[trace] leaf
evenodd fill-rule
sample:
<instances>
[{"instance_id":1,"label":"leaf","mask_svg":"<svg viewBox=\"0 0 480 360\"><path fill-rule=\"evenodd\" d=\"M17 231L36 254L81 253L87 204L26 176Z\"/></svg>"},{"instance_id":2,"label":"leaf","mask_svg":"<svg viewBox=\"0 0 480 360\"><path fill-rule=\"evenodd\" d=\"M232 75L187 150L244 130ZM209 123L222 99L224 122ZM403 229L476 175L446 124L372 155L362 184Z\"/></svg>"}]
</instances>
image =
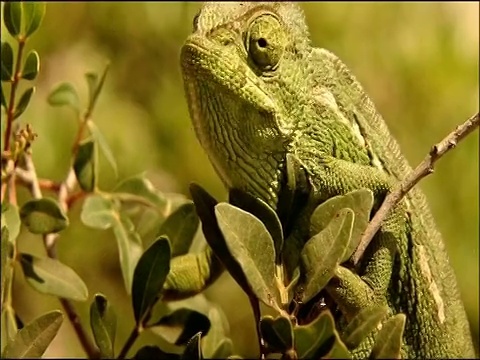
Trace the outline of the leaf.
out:
<instances>
[{"instance_id":1,"label":"leaf","mask_svg":"<svg viewBox=\"0 0 480 360\"><path fill-rule=\"evenodd\" d=\"M22 8L22 4L19 2L11 2L9 1L4 3L3 13L4 21L6 27L9 33L14 37L20 33L21 29Z\"/></svg>"},{"instance_id":2,"label":"leaf","mask_svg":"<svg viewBox=\"0 0 480 360\"><path fill-rule=\"evenodd\" d=\"M126 290L129 295L131 293L134 270L138 261L142 255L143 250L142 246L142 242L131 221L123 212L116 214L115 221L113 225L113 229L119 252L119 259Z\"/></svg>"},{"instance_id":3,"label":"leaf","mask_svg":"<svg viewBox=\"0 0 480 360\"><path fill-rule=\"evenodd\" d=\"M7 358L19 359L22 358L36 358L41 357L56 335L63 321L63 315L59 310L54 310L43 315L37 318L20 330L17 334L14 339L7 344L2 357Z\"/></svg>"},{"instance_id":4,"label":"leaf","mask_svg":"<svg viewBox=\"0 0 480 360\"><path fill-rule=\"evenodd\" d=\"M171 251L169 242L167 237L161 237L151 245L143 254L140 258L135 268L132 287L132 303L135 317L137 324L141 324L145 316L150 310L159 297L167 275L170 269L170 263Z\"/></svg>"},{"instance_id":5,"label":"leaf","mask_svg":"<svg viewBox=\"0 0 480 360\"><path fill-rule=\"evenodd\" d=\"M7 109L7 105L6 100L3 89L3 86L1 86L0 89L0 98L1 104L4 108L5 110ZM2 129L1 133L4 134L4 125L3 125L6 121L3 120L3 116L2 119ZM3 136L2 138L2 149L3 147Z\"/></svg>"},{"instance_id":6,"label":"leaf","mask_svg":"<svg viewBox=\"0 0 480 360\"><path fill-rule=\"evenodd\" d=\"M326 354L321 357L321 359L352 359L352 355L348 350L346 346L342 341L337 338L339 337L335 337L335 340L330 350Z\"/></svg>"},{"instance_id":7,"label":"leaf","mask_svg":"<svg viewBox=\"0 0 480 360\"><path fill-rule=\"evenodd\" d=\"M154 329L156 333L165 334L165 338L167 333L173 333L176 337L166 339L176 345L185 345L193 336L199 332L205 333L209 332L211 325L208 317L198 311L186 308L181 308L175 310L164 316L147 327ZM180 330L178 332L174 332L175 328Z\"/></svg>"},{"instance_id":8,"label":"leaf","mask_svg":"<svg viewBox=\"0 0 480 360\"><path fill-rule=\"evenodd\" d=\"M172 244L172 257L185 254L188 252L193 240L199 224L199 219L195 210L195 207L193 203L187 203L180 206L178 209L168 216L162 224L157 235L166 235Z\"/></svg>"},{"instance_id":9,"label":"leaf","mask_svg":"<svg viewBox=\"0 0 480 360\"><path fill-rule=\"evenodd\" d=\"M25 277L28 283L36 290L42 293L79 301L85 301L88 297L88 290L82 279L76 274L74 270L62 263L58 260L45 257L41 258L27 253L20 253L20 263Z\"/></svg>"},{"instance_id":10,"label":"leaf","mask_svg":"<svg viewBox=\"0 0 480 360\"><path fill-rule=\"evenodd\" d=\"M7 226L2 226L1 231L1 274L0 272L1 278L1 296L0 298L3 305L4 293L6 289L6 284L9 284L9 281L13 275L12 271L8 267L11 263L13 261L14 249L13 245L9 238L9 232Z\"/></svg>"},{"instance_id":11,"label":"leaf","mask_svg":"<svg viewBox=\"0 0 480 360\"><path fill-rule=\"evenodd\" d=\"M360 189L348 193L344 195L337 196L329 199L317 207L311 216L310 231L310 236L315 235L325 228L337 212L344 208L351 208L355 215L352 232L351 240L341 262L342 263L349 259L358 245L363 232L366 228L370 219L370 214L373 204L373 193L367 189Z\"/></svg>"},{"instance_id":12,"label":"leaf","mask_svg":"<svg viewBox=\"0 0 480 360\"><path fill-rule=\"evenodd\" d=\"M87 226L93 228L104 230L109 228L114 225L117 220L117 215L116 211L115 206L112 200L99 195L91 195L86 198L83 204L82 208L81 217L81 221Z\"/></svg>"},{"instance_id":13,"label":"leaf","mask_svg":"<svg viewBox=\"0 0 480 360\"><path fill-rule=\"evenodd\" d=\"M8 204L6 209L2 212L2 216L1 223L7 226L9 231L9 241L13 244L18 236L20 231L21 221L20 219L18 207L12 204Z\"/></svg>"},{"instance_id":14,"label":"leaf","mask_svg":"<svg viewBox=\"0 0 480 360\"><path fill-rule=\"evenodd\" d=\"M229 340L230 345L231 343L230 339L226 338L229 331L227 318L221 309L218 306L212 305L208 311L209 328L206 329L201 333L206 334L202 340L202 353L205 358L225 358L231 354L233 350L228 348L229 345L224 341Z\"/></svg>"},{"instance_id":15,"label":"leaf","mask_svg":"<svg viewBox=\"0 0 480 360\"><path fill-rule=\"evenodd\" d=\"M183 354L182 355L181 359L190 360L201 360L203 359L200 340L202 334L203 333L199 332L191 338L189 342L188 342Z\"/></svg>"},{"instance_id":16,"label":"leaf","mask_svg":"<svg viewBox=\"0 0 480 360\"><path fill-rule=\"evenodd\" d=\"M11 81L13 77L13 50L11 46L8 42L3 42L2 40L1 45L1 80L4 81ZM6 104L3 105L6 107Z\"/></svg>"},{"instance_id":17,"label":"leaf","mask_svg":"<svg viewBox=\"0 0 480 360\"><path fill-rule=\"evenodd\" d=\"M88 72L90 73L85 74L87 82L89 93L89 103L88 107L91 111L95 105L99 95L103 87L109 67L109 64L107 64L101 77L98 82L98 75L94 73Z\"/></svg>"},{"instance_id":18,"label":"leaf","mask_svg":"<svg viewBox=\"0 0 480 360\"><path fill-rule=\"evenodd\" d=\"M116 161L114 157L111 149L108 143L102 133L96 125L92 120L88 120L87 125L94 140L99 145L100 149L105 157L112 168L116 177L118 175L118 171Z\"/></svg>"},{"instance_id":19,"label":"leaf","mask_svg":"<svg viewBox=\"0 0 480 360\"><path fill-rule=\"evenodd\" d=\"M336 267L341 261L350 240L354 217L353 211L349 209L342 209L330 222L326 228L306 242L301 254L301 264L305 278L303 285L304 289L302 296L302 301L306 303L321 291L332 277Z\"/></svg>"},{"instance_id":20,"label":"leaf","mask_svg":"<svg viewBox=\"0 0 480 360\"><path fill-rule=\"evenodd\" d=\"M295 349L297 353L298 359L315 358L323 345L331 340L335 335L334 331L335 327L334 321L332 316L329 311L325 311L312 322L308 325L296 326L294 329L294 339Z\"/></svg>"},{"instance_id":21,"label":"leaf","mask_svg":"<svg viewBox=\"0 0 480 360\"><path fill-rule=\"evenodd\" d=\"M61 106L66 105L72 108L77 112L79 112L79 98L77 93L75 89L72 84L68 83L62 83L55 87L52 91L47 99L48 103L52 106Z\"/></svg>"},{"instance_id":22,"label":"leaf","mask_svg":"<svg viewBox=\"0 0 480 360\"><path fill-rule=\"evenodd\" d=\"M137 352L133 358L135 360L150 360L154 359L171 360L178 360L180 359L180 355L171 353L167 353L165 352L157 346L143 346L145 347L140 348Z\"/></svg>"},{"instance_id":23,"label":"leaf","mask_svg":"<svg viewBox=\"0 0 480 360\"><path fill-rule=\"evenodd\" d=\"M20 98L20 99L17 104L13 115L13 119L15 119L19 117L26 109L30 101L31 97L35 90L35 87L31 87L24 92Z\"/></svg>"},{"instance_id":24,"label":"leaf","mask_svg":"<svg viewBox=\"0 0 480 360\"><path fill-rule=\"evenodd\" d=\"M291 320L283 316L278 316L276 319L271 316L265 316L261 318L260 323L261 333L263 338L269 346L272 349L276 352L285 352L293 347L293 330Z\"/></svg>"},{"instance_id":25,"label":"leaf","mask_svg":"<svg viewBox=\"0 0 480 360\"><path fill-rule=\"evenodd\" d=\"M95 141L91 140L87 140L79 144L77 152L74 161L73 166L79 185L81 189L87 192L92 192L96 189L97 177L97 154Z\"/></svg>"},{"instance_id":26,"label":"leaf","mask_svg":"<svg viewBox=\"0 0 480 360\"><path fill-rule=\"evenodd\" d=\"M375 341L370 357L372 359L400 359L400 353L402 344L402 340L406 317L404 314L397 314L386 321L376 336Z\"/></svg>"},{"instance_id":27,"label":"leaf","mask_svg":"<svg viewBox=\"0 0 480 360\"><path fill-rule=\"evenodd\" d=\"M99 349L103 358L114 358L114 345L117 320L115 313L111 305L103 294L96 294L90 308L90 322L95 342Z\"/></svg>"},{"instance_id":28,"label":"leaf","mask_svg":"<svg viewBox=\"0 0 480 360\"><path fill-rule=\"evenodd\" d=\"M28 37L36 31L40 25L42 21L46 11L46 7L45 3L41 2L23 2L24 17L25 23L24 27L25 31L25 36Z\"/></svg>"},{"instance_id":29,"label":"leaf","mask_svg":"<svg viewBox=\"0 0 480 360\"><path fill-rule=\"evenodd\" d=\"M28 80L34 80L36 77L39 71L39 67L40 63L38 54L35 50L31 50L28 54L23 67L22 74L22 78Z\"/></svg>"},{"instance_id":30,"label":"leaf","mask_svg":"<svg viewBox=\"0 0 480 360\"><path fill-rule=\"evenodd\" d=\"M269 232L274 242L276 257L279 258L281 254L284 239L283 234L282 225L275 211L262 200L251 195L250 194L238 189L231 189L229 193L229 201L232 205L236 206L260 219Z\"/></svg>"},{"instance_id":31,"label":"leaf","mask_svg":"<svg viewBox=\"0 0 480 360\"><path fill-rule=\"evenodd\" d=\"M11 306L6 303L2 305L1 314L1 332L0 330L1 337L2 355L4 350L7 343L13 339L14 339L18 331L18 327L14 310ZM3 355L2 358L6 358Z\"/></svg>"},{"instance_id":32,"label":"leaf","mask_svg":"<svg viewBox=\"0 0 480 360\"><path fill-rule=\"evenodd\" d=\"M377 326L383 318L387 315L388 307L384 305L372 305L361 310L349 323L342 332L342 340L349 349L356 349L360 344Z\"/></svg>"},{"instance_id":33,"label":"leaf","mask_svg":"<svg viewBox=\"0 0 480 360\"><path fill-rule=\"evenodd\" d=\"M159 208L162 209L166 206L167 200L158 194L150 181L144 177L143 173L142 175L138 175L128 178L121 182L115 187L114 191L132 194L140 196L146 199Z\"/></svg>"},{"instance_id":34,"label":"leaf","mask_svg":"<svg viewBox=\"0 0 480 360\"><path fill-rule=\"evenodd\" d=\"M26 202L20 209L20 218L22 222L28 229L31 233L38 234L46 234L59 232L64 229L69 225L69 221L63 210L60 207L56 200L49 198L43 198L39 199L34 199Z\"/></svg>"},{"instance_id":35,"label":"leaf","mask_svg":"<svg viewBox=\"0 0 480 360\"><path fill-rule=\"evenodd\" d=\"M217 205L217 201L200 186L194 183L190 183L190 192L194 201L195 207L198 215L200 219L203 233L207 242L217 257L246 294L250 294L252 293L245 276L238 262L229 251L226 243L217 221L215 214L215 206Z\"/></svg>"},{"instance_id":36,"label":"leaf","mask_svg":"<svg viewBox=\"0 0 480 360\"><path fill-rule=\"evenodd\" d=\"M227 245L230 252L240 265L245 276L253 292L259 300L272 307L278 307L279 299L279 294L276 287L275 276L275 257L273 241L264 224L254 216L236 207L227 203L219 203L215 208L215 212L219 226L224 237Z\"/></svg>"}]
</instances>

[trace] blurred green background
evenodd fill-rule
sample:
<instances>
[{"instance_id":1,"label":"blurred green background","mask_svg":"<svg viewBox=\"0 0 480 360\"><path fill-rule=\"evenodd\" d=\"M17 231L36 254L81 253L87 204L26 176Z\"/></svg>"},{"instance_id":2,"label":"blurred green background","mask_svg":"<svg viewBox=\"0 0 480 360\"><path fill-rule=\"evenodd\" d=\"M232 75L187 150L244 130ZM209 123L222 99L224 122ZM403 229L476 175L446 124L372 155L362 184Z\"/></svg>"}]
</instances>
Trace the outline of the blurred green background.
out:
<instances>
[{"instance_id":1,"label":"blurred green background","mask_svg":"<svg viewBox=\"0 0 480 360\"><path fill-rule=\"evenodd\" d=\"M226 199L226 193L196 139L189 119L179 64L180 47L192 29L192 19L201 4L195 3L88 3L67 3L49 3L43 24L27 45L40 53L41 63L36 95L21 120L32 124L39 136L33 147L39 177L62 180L69 166L69 152L76 129L74 115L69 109L48 107L46 101L49 91L60 81L73 82L85 100L87 91L84 75L87 71L101 71L108 59L111 63L109 74L93 118L110 142L120 170L117 181L105 160L101 157L100 188L109 191L118 180L143 172L161 191L188 194L188 184L193 181L200 184L220 200ZM327 48L343 59L367 90L412 164L420 163L433 144L478 110L479 92L479 3L303 3L314 46ZM477 131L437 163L435 174L421 182L446 243L468 314L475 343L478 349L479 323L479 245L479 175L479 136ZM120 318L116 346L118 352L133 326L133 314L124 288L118 261L116 245L112 232L88 229L77 220L81 204L77 203L71 211L72 226L62 234L59 244L59 258L74 269L88 284L90 296L101 291L111 300ZM227 315L236 352L246 357L255 355L253 318L245 295L226 273L207 292L208 298L218 303ZM38 294L27 285L18 270L14 290L15 305L22 320L28 322L45 311L61 307L55 298ZM84 357L69 323L65 321L60 332L46 353L46 357ZM20 250L44 255L41 237L30 235L23 229L19 241ZM76 304L87 327L89 302ZM157 337L145 333L133 348L153 342ZM2 40L10 38L2 27ZM26 199L26 191L20 191L21 199Z\"/></svg>"}]
</instances>

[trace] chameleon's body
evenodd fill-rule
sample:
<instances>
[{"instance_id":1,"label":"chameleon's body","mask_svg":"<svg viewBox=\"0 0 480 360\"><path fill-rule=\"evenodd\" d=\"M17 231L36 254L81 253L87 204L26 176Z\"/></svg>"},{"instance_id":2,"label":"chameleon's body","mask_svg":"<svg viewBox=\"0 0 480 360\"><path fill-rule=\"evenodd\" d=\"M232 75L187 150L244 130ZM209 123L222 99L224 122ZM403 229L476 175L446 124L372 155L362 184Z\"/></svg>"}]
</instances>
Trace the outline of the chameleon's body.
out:
<instances>
[{"instance_id":1,"label":"chameleon's body","mask_svg":"<svg viewBox=\"0 0 480 360\"><path fill-rule=\"evenodd\" d=\"M377 207L392 185L405 178L411 169L374 106L348 68L332 53L311 46L303 14L297 4L288 3L213 3L204 5L195 21L194 30L182 50L182 66L190 113L198 138L226 186L246 190L276 208L284 174L286 154L291 154L299 161L306 173L312 188L303 219L308 218L308 212L325 199L357 189L367 188L373 191ZM414 188L405 198L383 225L364 255L359 276L345 269L339 276L339 282L326 288L347 320L373 301L387 303L393 314L405 313L407 317L404 334L403 356L427 358L442 357L474 357L468 323L457 289L457 285L442 242L422 193ZM296 242L287 238L285 252L293 268L296 264ZM364 358L371 346L371 338L357 351L356 356Z\"/></svg>"}]
</instances>

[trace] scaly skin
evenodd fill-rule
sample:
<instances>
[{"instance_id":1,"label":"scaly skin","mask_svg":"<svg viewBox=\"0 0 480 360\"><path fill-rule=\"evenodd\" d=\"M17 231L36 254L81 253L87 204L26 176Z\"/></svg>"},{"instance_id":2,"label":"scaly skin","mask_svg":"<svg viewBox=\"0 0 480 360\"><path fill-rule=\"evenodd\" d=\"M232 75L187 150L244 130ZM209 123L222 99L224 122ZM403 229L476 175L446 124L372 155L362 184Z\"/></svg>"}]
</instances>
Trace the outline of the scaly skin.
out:
<instances>
[{"instance_id":1,"label":"scaly skin","mask_svg":"<svg viewBox=\"0 0 480 360\"><path fill-rule=\"evenodd\" d=\"M284 174L286 154L291 154L299 161L306 172L312 188L308 203L299 219L297 229L286 241L284 252L285 268L287 278L297 264L300 247L306 239L307 219L316 205L333 196L364 187L373 190L376 208L394 184L405 178L411 169L374 106L348 68L334 55L326 50L312 47L302 11L296 3L206 3L194 21L194 32L187 40L182 50L181 59L185 88L191 117L198 138L226 187L242 189L262 199L276 210ZM467 319L441 237L436 228L424 196L418 189L413 189L385 222L364 255L358 274L341 267L336 280L326 287L347 321L371 302L387 303L392 314L403 313L407 315L401 356L425 358L473 357L474 353ZM361 358L368 355L373 342L373 334L355 351L355 357Z\"/></svg>"}]
</instances>

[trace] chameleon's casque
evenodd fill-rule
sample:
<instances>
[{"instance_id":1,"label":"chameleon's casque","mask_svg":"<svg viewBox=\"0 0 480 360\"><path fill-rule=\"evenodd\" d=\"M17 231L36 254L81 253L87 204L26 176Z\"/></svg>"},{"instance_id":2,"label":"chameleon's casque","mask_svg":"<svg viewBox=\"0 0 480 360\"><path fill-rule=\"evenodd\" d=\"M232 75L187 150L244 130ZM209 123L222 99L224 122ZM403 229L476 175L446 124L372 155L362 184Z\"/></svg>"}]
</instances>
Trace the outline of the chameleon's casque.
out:
<instances>
[{"instance_id":1,"label":"chameleon's casque","mask_svg":"<svg viewBox=\"0 0 480 360\"><path fill-rule=\"evenodd\" d=\"M312 47L302 11L296 3L206 3L194 21L194 31L182 48L181 62L190 114L198 139L227 188L241 188L262 199L276 209L287 154L295 157L303 167L311 184L312 191L307 208L312 209L325 199L357 189L368 188L374 193L376 207L395 183L405 178L411 169L380 115L358 82L341 60L326 50ZM450 267L441 237L437 230L423 194L414 188L386 221L365 253L360 274L349 273L339 281L339 285L327 289L347 319L373 301L386 302L392 314L405 313L407 317L402 352L403 357L474 357L466 314L460 300L453 271ZM372 343L372 339L363 343L356 356L365 358ZM286 254L298 252L294 245L286 239Z\"/></svg>"}]
</instances>

